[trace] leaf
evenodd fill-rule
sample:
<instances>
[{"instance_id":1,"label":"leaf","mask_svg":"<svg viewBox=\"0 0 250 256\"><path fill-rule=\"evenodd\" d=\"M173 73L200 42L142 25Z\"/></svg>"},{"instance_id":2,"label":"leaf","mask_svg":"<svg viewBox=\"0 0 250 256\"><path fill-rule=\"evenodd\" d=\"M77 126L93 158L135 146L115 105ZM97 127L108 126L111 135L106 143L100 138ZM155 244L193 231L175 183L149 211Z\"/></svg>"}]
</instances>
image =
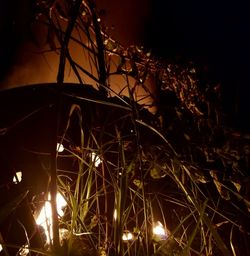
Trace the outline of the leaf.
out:
<instances>
[{"instance_id":1,"label":"leaf","mask_svg":"<svg viewBox=\"0 0 250 256\"><path fill-rule=\"evenodd\" d=\"M143 187L143 182L138 179L134 179L133 181L134 185L138 187L140 189L144 188Z\"/></svg>"},{"instance_id":2,"label":"leaf","mask_svg":"<svg viewBox=\"0 0 250 256\"><path fill-rule=\"evenodd\" d=\"M99 220L97 216L95 215L94 215L91 220L91 222L89 226L89 228L90 230L97 226Z\"/></svg>"},{"instance_id":3,"label":"leaf","mask_svg":"<svg viewBox=\"0 0 250 256\"><path fill-rule=\"evenodd\" d=\"M220 227L225 224L228 224L230 222L227 220L225 221L223 221L215 224L216 229L217 228Z\"/></svg>"},{"instance_id":4,"label":"leaf","mask_svg":"<svg viewBox=\"0 0 250 256\"><path fill-rule=\"evenodd\" d=\"M109 51L113 51L113 52L117 51L118 45L115 41L109 38L104 41L105 48Z\"/></svg>"},{"instance_id":5,"label":"leaf","mask_svg":"<svg viewBox=\"0 0 250 256\"><path fill-rule=\"evenodd\" d=\"M160 167L156 166L150 169L150 176L154 179L160 179L165 177L166 176L166 172L163 171Z\"/></svg>"},{"instance_id":6,"label":"leaf","mask_svg":"<svg viewBox=\"0 0 250 256\"><path fill-rule=\"evenodd\" d=\"M240 182L232 180L231 181L231 182L235 187L238 192L240 192L241 188L241 186Z\"/></svg>"},{"instance_id":7,"label":"leaf","mask_svg":"<svg viewBox=\"0 0 250 256\"><path fill-rule=\"evenodd\" d=\"M150 175L153 179L157 179L161 178L160 171L158 168L154 167L153 168L152 167L150 171Z\"/></svg>"},{"instance_id":8,"label":"leaf","mask_svg":"<svg viewBox=\"0 0 250 256\"><path fill-rule=\"evenodd\" d=\"M190 141L191 139L189 135L185 133L184 132L184 136L187 141Z\"/></svg>"},{"instance_id":9,"label":"leaf","mask_svg":"<svg viewBox=\"0 0 250 256\"><path fill-rule=\"evenodd\" d=\"M214 183L216 187L218 192L222 198L226 200L230 200L230 195L228 190L226 190L218 180L213 180Z\"/></svg>"}]
</instances>

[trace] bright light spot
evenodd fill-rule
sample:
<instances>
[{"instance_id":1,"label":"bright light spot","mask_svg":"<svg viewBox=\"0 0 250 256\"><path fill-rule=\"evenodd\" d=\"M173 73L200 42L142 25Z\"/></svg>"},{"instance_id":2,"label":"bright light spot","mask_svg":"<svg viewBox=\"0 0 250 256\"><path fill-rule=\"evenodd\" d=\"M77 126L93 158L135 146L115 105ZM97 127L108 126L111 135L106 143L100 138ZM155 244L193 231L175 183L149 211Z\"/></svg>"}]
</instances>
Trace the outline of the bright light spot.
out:
<instances>
[{"instance_id":1,"label":"bright light spot","mask_svg":"<svg viewBox=\"0 0 250 256\"><path fill-rule=\"evenodd\" d=\"M64 228L60 228L59 230L59 234L60 244L63 245L63 243L66 239L67 241L69 237L69 232L70 234L69 230L68 230Z\"/></svg>"},{"instance_id":2,"label":"bright light spot","mask_svg":"<svg viewBox=\"0 0 250 256\"><path fill-rule=\"evenodd\" d=\"M21 247L18 253L18 255L23 256L25 256L29 254L29 252L28 245L24 245L26 246Z\"/></svg>"},{"instance_id":3,"label":"bright light spot","mask_svg":"<svg viewBox=\"0 0 250 256\"><path fill-rule=\"evenodd\" d=\"M153 228L153 234L158 235L165 235L165 231L162 224L160 224L162 223L158 221L157 223Z\"/></svg>"},{"instance_id":4,"label":"bright light spot","mask_svg":"<svg viewBox=\"0 0 250 256\"><path fill-rule=\"evenodd\" d=\"M92 152L91 154L91 158L92 162L94 162L95 167L98 167L101 163L102 162L99 156L97 155L95 154L97 153Z\"/></svg>"},{"instance_id":5,"label":"bright light spot","mask_svg":"<svg viewBox=\"0 0 250 256\"><path fill-rule=\"evenodd\" d=\"M64 151L64 147L63 144L57 143L57 152L59 152L60 153Z\"/></svg>"},{"instance_id":6,"label":"bright light spot","mask_svg":"<svg viewBox=\"0 0 250 256\"><path fill-rule=\"evenodd\" d=\"M117 210L115 208L113 216L115 221L116 219L117 221Z\"/></svg>"},{"instance_id":7,"label":"bright light spot","mask_svg":"<svg viewBox=\"0 0 250 256\"><path fill-rule=\"evenodd\" d=\"M122 240L126 242L127 241L133 240L133 234L127 230L125 231L124 232L122 238Z\"/></svg>"},{"instance_id":8,"label":"bright light spot","mask_svg":"<svg viewBox=\"0 0 250 256\"><path fill-rule=\"evenodd\" d=\"M49 200L47 200L41 210L39 215L36 220L36 223L44 228L47 240L47 242L48 244L53 237L52 232L52 212L50 200L51 198L49 194L48 199ZM61 217L64 215L63 209L66 205L66 202L62 195L59 193L57 193L56 201L57 203L57 212L60 218Z\"/></svg>"},{"instance_id":9,"label":"bright light spot","mask_svg":"<svg viewBox=\"0 0 250 256\"><path fill-rule=\"evenodd\" d=\"M17 184L17 183L21 182L22 178L22 173L20 170L18 173L17 171L13 178L13 183Z\"/></svg>"},{"instance_id":10,"label":"bright light spot","mask_svg":"<svg viewBox=\"0 0 250 256\"><path fill-rule=\"evenodd\" d=\"M167 233L160 221L156 221L158 222L153 226L153 234L155 239L158 240L166 240L168 235L167 234Z\"/></svg>"},{"instance_id":11,"label":"bright light spot","mask_svg":"<svg viewBox=\"0 0 250 256\"><path fill-rule=\"evenodd\" d=\"M3 249L3 248L1 244L0 245L0 253Z\"/></svg>"}]
</instances>

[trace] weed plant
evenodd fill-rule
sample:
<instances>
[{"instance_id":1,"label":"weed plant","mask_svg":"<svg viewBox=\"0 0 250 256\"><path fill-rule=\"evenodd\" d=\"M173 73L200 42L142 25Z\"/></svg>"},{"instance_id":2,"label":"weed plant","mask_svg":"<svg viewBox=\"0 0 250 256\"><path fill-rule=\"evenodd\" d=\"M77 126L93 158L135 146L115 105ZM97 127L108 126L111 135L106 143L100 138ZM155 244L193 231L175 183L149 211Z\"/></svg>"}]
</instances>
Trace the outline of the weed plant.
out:
<instances>
[{"instance_id":1,"label":"weed plant","mask_svg":"<svg viewBox=\"0 0 250 256\"><path fill-rule=\"evenodd\" d=\"M250 230L248 226L249 218L249 137L236 132L227 125L220 107L220 92L218 87L213 85L206 88L199 87L199 73L194 64L181 65L160 62L140 47L132 46L126 49L107 35L101 23L93 1L61 1L37 1L36 21L49 27L48 33L53 33L53 37L49 36L50 51L59 56L57 84L53 85L55 118L53 132L52 151L49 156L50 166L48 173L48 183L44 190L44 201L50 192L53 217L53 239L50 233L50 242L36 249L32 244L31 237L27 231L24 244L29 251L19 250L19 255L61 255L65 256L88 255L146 256L153 255L186 255L222 256L250 255L249 240ZM0 222L5 221L26 199L28 205L33 204L35 209L32 214L39 212L42 207L38 200L30 200L26 192L5 205L0 210ZM62 194L67 204L62 218L58 216L56 208L56 197L58 191ZM77 85L64 83L65 69L69 65L78 81ZM19 245L5 243L6 238L1 236L2 254L9 255L9 248L21 249ZM125 86L115 91L111 85L115 76L120 76ZM82 62L78 63L74 58L74 46L82 48ZM164 233L154 233L153 228L159 222ZM10 127L3 127L0 136L6 136ZM65 147L63 152L57 152L57 142ZM153 92L148 86L154 77L155 88ZM46 166L43 157L40 164ZM17 127L24 119L15 123ZM94 86L86 86L86 81ZM23 225L24 232L29 227Z\"/></svg>"}]
</instances>

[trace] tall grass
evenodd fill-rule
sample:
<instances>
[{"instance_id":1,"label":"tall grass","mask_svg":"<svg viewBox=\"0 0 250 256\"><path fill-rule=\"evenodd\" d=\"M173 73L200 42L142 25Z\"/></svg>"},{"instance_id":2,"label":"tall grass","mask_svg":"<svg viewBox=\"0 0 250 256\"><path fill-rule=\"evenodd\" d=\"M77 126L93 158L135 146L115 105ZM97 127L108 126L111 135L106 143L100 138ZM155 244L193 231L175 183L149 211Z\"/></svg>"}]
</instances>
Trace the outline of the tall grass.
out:
<instances>
[{"instance_id":1,"label":"tall grass","mask_svg":"<svg viewBox=\"0 0 250 256\"><path fill-rule=\"evenodd\" d=\"M192 255L219 256L240 255L242 247L236 237L238 235L248 240L249 233L241 221L242 215L247 220L249 216L249 200L244 182L249 154L247 149L240 153L225 138L231 138L235 135L220 123L218 111L210 105L205 93L198 89L195 70L192 66L181 67L171 64L163 65L152 58L139 47L135 46L125 49L102 31L98 15L92 1L57 1L40 1L38 6L43 17L41 21L50 27L55 33L55 42L60 50L59 55L56 108L56 117L53 153L51 157L52 169L49 174L47 194L51 191L51 198L53 217L53 232L52 247L33 248L27 237L30 253L37 255L115 255L120 256L147 255ZM90 81L97 90L85 91L67 90L64 81L65 65L69 64L78 80L80 86L87 88L83 81ZM56 210L56 194L58 190L67 202L64 216L60 219ZM70 44L82 47L87 66L77 62L74 58ZM114 75L119 75L125 85L118 91L109 86ZM13 211L12 203L6 205L0 213L0 222ZM154 95L147 86L152 74L157 82L157 88ZM163 102L157 97L171 93L174 97L175 103ZM222 132L225 143L217 146L217 131ZM153 233L153 227L160 222L164 234ZM57 142L64 145L65 150L60 153L55 151ZM13 245L5 244L3 239L4 252L7 256L7 249ZM148 109L157 106L157 114L152 114ZM15 206L20 204L19 196L14 202Z\"/></svg>"}]
</instances>

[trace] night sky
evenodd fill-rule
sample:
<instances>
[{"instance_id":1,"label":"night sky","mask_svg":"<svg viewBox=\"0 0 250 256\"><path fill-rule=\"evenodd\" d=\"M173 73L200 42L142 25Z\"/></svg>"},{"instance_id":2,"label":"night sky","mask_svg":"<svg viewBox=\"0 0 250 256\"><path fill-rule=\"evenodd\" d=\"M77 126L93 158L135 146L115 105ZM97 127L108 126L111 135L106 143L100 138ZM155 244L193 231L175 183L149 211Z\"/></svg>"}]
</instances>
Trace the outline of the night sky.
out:
<instances>
[{"instance_id":1,"label":"night sky","mask_svg":"<svg viewBox=\"0 0 250 256\"><path fill-rule=\"evenodd\" d=\"M145 43L148 48L153 50L154 54L173 61L177 60L193 61L198 65L207 69L212 83L221 83L223 95L223 108L227 115L231 116L233 126L246 132L250 130L250 123L249 119L250 107L249 92L250 80L249 76L250 62L250 23L249 4L242 1L214 1L216 0L204 1L193 0L185 1L167 1L155 0L151 2L151 12L145 28Z\"/></svg>"}]
</instances>

